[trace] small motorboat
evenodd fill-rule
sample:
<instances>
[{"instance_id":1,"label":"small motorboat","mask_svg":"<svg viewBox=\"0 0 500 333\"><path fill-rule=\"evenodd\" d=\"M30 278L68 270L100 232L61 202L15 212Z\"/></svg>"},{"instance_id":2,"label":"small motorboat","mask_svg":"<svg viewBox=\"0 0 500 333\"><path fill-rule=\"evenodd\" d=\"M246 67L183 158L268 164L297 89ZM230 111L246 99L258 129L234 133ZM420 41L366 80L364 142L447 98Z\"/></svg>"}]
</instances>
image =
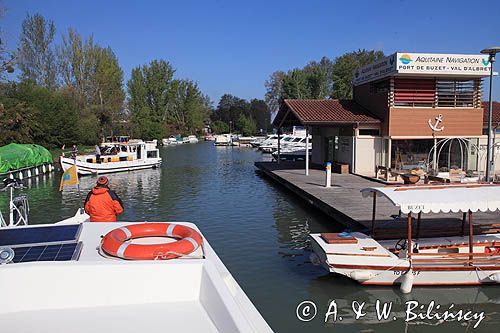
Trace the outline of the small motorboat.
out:
<instances>
[{"instance_id":1,"label":"small motorboat","mask_svg":"<svg viewBox=\"0 0 500 333\"><path fill-rule=\"evenodd\" d=\"M394 228L383 230L376 229L374 217L372 221L371 235L359 232L310 234L312 248L315 254L312 259L320 264L330 272L346 276L365 285L401 285L402 292L410 292L413 286L473 285L500 284L500 229L498 224L484 224L472 225L473 212L496 211L500 209L500 184L438 184L416 185L395 185L362 189L362 195L373 197L373 209L372 216L375 217L376 203L378 197L384 197L400 209L401 213L406 215L406 226L404 230ZM458 213L462 216L455 228L448 225L439 226L439 219L433 219L432 228L424 232L421 222L421 215L430 213Z\"/></svg>"},{"instance_id":2,"label":"small motorboat","mask_svg":"<svg viewBox=\"0 0 500 333\"><path fill-rule=\"evenodd\" d=\"M101 154L98 161L96 155L80 155L73 158L61 156L60 159L61 168L65 171L76 164L78 174L83 175L112 173L159 167L162 161L159 155L159 151L157 148L157 141L130 140L126 142L105 142L101 144Z\"/></svg>"}]
</instances>

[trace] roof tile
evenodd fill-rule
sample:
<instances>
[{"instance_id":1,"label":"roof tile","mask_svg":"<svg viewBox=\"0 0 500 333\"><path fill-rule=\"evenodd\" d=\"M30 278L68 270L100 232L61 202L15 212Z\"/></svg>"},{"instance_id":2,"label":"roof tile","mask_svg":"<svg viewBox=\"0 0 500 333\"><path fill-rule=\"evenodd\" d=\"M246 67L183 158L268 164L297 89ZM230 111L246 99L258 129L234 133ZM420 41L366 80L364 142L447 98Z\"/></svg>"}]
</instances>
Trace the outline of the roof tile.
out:
<instances>
[{"instance_id":1,"label":"roof tile","mask_svg":"<svg viewBox=\"0 0 500 333\"><path fill-rule=\"evenodd\" d=\"M288 99L283 102L294 114L303 125L312 124L336 124L359 123L380 123L380 120L371 115L368 110L367 110L352 100L296 100ZM283 108L279 112L287 112Z\"/></svg>"}]
</instances>

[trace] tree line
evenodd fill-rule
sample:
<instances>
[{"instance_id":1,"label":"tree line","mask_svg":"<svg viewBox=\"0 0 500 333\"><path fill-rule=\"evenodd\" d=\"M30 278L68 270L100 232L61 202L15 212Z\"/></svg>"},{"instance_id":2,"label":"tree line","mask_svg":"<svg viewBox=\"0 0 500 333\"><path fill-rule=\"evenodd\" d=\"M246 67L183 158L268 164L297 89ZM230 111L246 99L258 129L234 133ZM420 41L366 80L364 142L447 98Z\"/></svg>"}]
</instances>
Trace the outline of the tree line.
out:
<instances>
[{"instance_id":1,"label":"tree line","mask_svg":"<svg viewBox=\"0 0 500 333\"><path fill-rule=\"evenodd\" d=\"M324 57L317 61L311 61L302 68L296 68L286 71L279 70L272 73L269 78L265 83L266 92L265 96L265 100L270 109L274 112L278 110L284 99L352 99L352 80L353 74L356 69L372 63L374 61L384 57L384 53L379 51L360 49L332 59Z\"/></svg>"},{"instance_id":2,"label":"tree line","mask_svg":"<svg viewBox=\"0 0 500 333\"><path fill-rule=\"evenodd\" d=\"M36 143L49 146L57 146L73 144L95 144L107 135L127 135L148 140L162 138L172 134L199 134L214 115L212 103L207 95L203 94L197 83L189 79L176 78L173 66L166 60L158 59L134 68L128 81L124 86L124 74L111 47L101 45L95 41L93 35L83 36L71 28L61 34L60 42L56 43L56 28L54 22L39 14L27 15L22 24L17 50L10 53L0 39L0 146L11 142ZM9 80L9 73L14 72L16 80Z\"/></svg>"}]
</instances>

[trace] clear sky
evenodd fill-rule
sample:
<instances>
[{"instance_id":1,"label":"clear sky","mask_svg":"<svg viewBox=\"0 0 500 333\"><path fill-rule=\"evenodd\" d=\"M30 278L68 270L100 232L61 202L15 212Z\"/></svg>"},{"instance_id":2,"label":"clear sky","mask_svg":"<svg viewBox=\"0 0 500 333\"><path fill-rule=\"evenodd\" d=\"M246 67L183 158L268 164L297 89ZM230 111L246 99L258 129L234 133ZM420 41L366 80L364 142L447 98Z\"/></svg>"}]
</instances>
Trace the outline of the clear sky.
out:
<instances>
[{"instance_id":1,"label":"clear sky","mask_svg":"<svg viewBox=\"0 0 500 333\"><path fill-rule=\"evenodd\" d=\"M228 1L190 0L174 1L48 0L2 0L8 12L0 23L8 48L16 48L22 20L28 14L39 13L55 22L58 38L71 26L84 36L92 34L101 46L112 46L128 80L132 68L156 58L167 59L177 70L176 77L193 79L198 82L203 92L209 95L216 104L222 94L229 93L242 98L264 98L264 82L273 71L301 67L311 60L319 60L323 55L332 58L360 48L383 50L387 55L396 51L438 53L478 53L483 48L500 44L500 1L426 1L422 0L378 1L279 1L267 0ZM494 78L494 99L500 100L500 79ZM500 72L500 54L496 70Z\"/></svg>"}]
</instances>

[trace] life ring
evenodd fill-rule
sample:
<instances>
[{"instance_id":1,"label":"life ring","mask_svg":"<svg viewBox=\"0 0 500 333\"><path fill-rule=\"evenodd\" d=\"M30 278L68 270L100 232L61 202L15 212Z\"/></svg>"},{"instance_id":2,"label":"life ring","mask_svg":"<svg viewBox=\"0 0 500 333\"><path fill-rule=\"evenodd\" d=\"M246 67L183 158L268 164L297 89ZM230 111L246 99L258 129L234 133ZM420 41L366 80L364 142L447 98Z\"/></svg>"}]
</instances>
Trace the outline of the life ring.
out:
<instances>
[{"instance_id":1,"label":"life ring","mask_svg":"<svg viewBox=\"0 0 500 333\"><path fill-rule=\"evenodd\" d=\"M176 258L182 255L186 255L192 253L202 245L203 239L201 235L194 229L183 225L168 223L142 223L140 224L133 224L115 229L109 232L102 238L101 245L101 249L109 255L125 259L134 260L154 260L159 259L163 260ZM177 242L156 244L133 244L127 241L134 239L143 237L168 237L179 238Z\"/></svg>"}]
</instances>

